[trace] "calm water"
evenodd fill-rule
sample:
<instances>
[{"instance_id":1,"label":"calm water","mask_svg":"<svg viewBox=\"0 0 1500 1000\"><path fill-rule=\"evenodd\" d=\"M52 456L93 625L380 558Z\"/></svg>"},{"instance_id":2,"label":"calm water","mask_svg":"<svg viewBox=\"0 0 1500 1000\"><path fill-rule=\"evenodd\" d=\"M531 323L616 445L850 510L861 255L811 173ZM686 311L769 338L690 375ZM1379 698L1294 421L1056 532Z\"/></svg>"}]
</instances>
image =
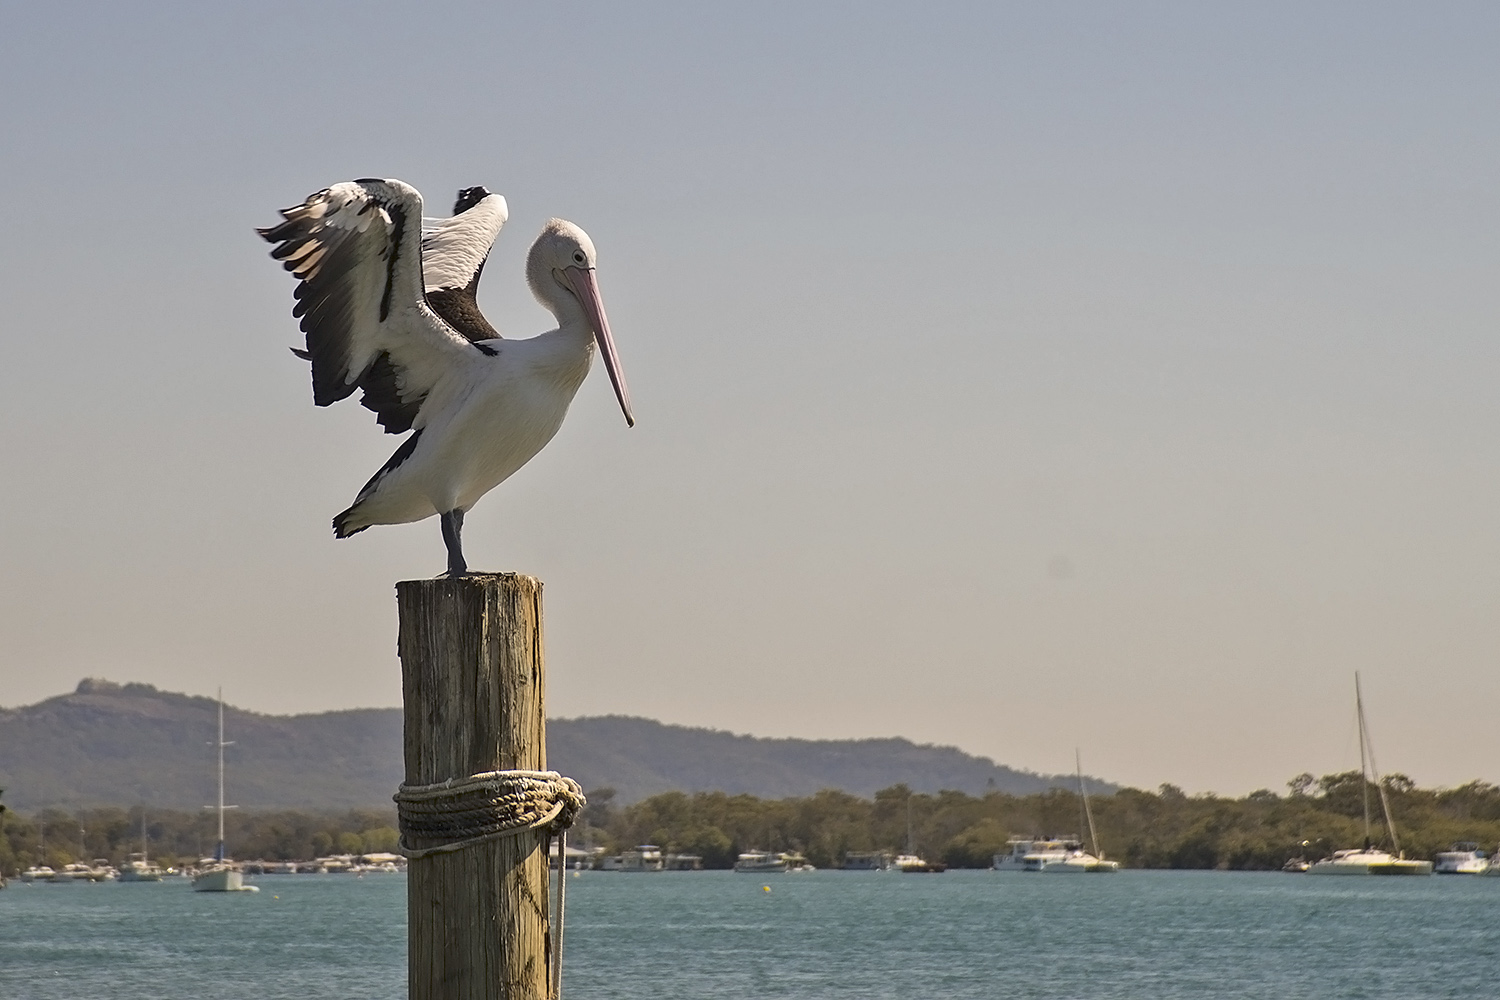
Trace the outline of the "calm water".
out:
<instances>
[{"instance_id":1,"label":"calm water","mask_svg":"<svg viewBox=\"0 0 1500 1000\"><path fill-rule=\"evenodd\" d=\"M1330 879L1274 874L1127 871L1115 876L1073 878L966 871L930 876L832 872L760 877L730 873L587 873L569 879L565 996L572 1000L612 998L1047 998L1491 998L1500 996L1500 878ZM259 894L198 894L180 880L158 884L19 885L0 891L0 998L177 998L203 1000L312 1000L316 998L397 998L404 995L404 876L259 876Z\"/></svg>"}]
</instances>

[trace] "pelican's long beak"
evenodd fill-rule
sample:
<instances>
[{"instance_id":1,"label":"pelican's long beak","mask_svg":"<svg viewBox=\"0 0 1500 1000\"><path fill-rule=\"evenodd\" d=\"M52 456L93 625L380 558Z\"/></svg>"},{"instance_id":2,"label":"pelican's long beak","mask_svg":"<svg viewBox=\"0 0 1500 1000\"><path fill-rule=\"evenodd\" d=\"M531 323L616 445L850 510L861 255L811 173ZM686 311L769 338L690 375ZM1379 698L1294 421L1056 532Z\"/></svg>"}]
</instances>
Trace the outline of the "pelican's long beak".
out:
<instances>
[{"instance_id":1,"label":"pelican's long beak","mask_svg":"<svg viewBox=\"0 0 1500 1000\"><path fill-rule=\"evenodd\" d=\"M629 394L619 362L593 269L567 265L563 271L572 289L584 308L602 354L604 363L628 426L634 427L634 423Z\"/></svg>"}]
</instances>

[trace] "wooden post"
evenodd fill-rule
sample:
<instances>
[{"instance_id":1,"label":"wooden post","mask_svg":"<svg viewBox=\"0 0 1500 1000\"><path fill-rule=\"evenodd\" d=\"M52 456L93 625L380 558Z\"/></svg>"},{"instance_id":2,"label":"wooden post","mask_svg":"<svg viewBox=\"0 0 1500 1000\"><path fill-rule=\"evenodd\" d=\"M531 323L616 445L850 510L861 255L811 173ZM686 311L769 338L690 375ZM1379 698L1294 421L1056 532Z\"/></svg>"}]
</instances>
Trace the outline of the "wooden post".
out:
<instances>
[{"instance_id":1,"label":"wooden post","mask_svg":"<svg viewBox=\"0 0 1500 1000\"><path fill-rule=\"evenodd\" d=\"M400 625L398 645L403 671L405 779L408 785L427 785L482 772L506 769L546 769L541 582L526 575L500 574L399 582L397 588ZM409 1000L547 1000L549 993L548 867L539 830L410 860L408 883ZM407 845L416 849L435 845L420 840Z\"/></svg>"}]
</instances>

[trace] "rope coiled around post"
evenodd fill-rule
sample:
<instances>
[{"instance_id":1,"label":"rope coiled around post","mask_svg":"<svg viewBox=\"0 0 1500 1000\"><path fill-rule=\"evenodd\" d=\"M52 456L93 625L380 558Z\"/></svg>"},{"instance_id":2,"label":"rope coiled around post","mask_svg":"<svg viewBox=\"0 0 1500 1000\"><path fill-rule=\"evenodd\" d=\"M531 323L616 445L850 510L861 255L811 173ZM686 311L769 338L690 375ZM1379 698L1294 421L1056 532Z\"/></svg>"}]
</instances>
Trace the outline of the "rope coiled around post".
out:
<instances>
[{"instance_id":1,"label":"rope coiled around post","mask_svg":"<svg viewBox=\"0 0 1500 1000\"><path fill-rule=\"evenodd\" d=\"M587 802L579 783L554 771L509 770L486 772L430 785L401 785L394 798L398 808L402 852L408 859L455 851L475 844L544 827L549 837L569 828ZM440 841L436 845L418 848L411 847L413 841Z\"/></svg>"},{"instance_id":2,"label":"rope coiled around post","mask_svg":"<svg viewBox=\"0 0 1500 1000\"><path fill-rule=\"evenodd\" d=\"M567 869L566 832L587 803L581 787L575 780L552 771L505 770L484 772L435 784L413 786L402 783L395 796L401 837L398 849L410 860L460 850L477 844L538 829L544 831L544 864L550 864L552 838L558 840L559 874L556 909L557 921L552 938L551 997L561 997L561 956ZM441 842L423 849L409 846L413 839Z\"/></svg>"}]
</instances>

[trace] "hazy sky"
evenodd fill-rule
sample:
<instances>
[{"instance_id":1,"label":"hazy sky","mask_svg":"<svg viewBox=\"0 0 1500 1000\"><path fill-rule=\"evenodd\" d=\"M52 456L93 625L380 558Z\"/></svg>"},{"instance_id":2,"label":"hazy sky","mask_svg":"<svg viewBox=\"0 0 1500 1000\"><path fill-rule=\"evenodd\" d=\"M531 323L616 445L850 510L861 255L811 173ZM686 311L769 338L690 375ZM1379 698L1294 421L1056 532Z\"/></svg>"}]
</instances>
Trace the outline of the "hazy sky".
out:
<instances>
[{"instance_id":1,"label":"hazy sky","mask_svg":"<svg viewBox=\"0 0 1500 1000\"><path fill-rule=\"evenodd\" d=\"M469 515L465 550L475 568L531 572L546 581L550 714L626 713L763 735L909 736L1044 771L1069 770L1078 745L1088 770L1125 783L1238 793L1357 765L1352 674L1362 670L1379 763L1429 785L1500 779L1500 529L1500 194L1500 9L1492 4L809 4L307 4L9 4L0 11L0 172L7 198L0 258L0 705L32 703L95 675L206 694L269 713L400 704L393 583L444 569L436 520L333 540L328 523L396 446L354 402L314 409L290 309L292 285L251 230L317 188L361 175L404 178L442 215L458 187L482 183L508 196L512 216L486 271L480 302L506 336L548 329L521 276L526 247L549 215L587 229L640 423L627 431L601 370L591 375L553 445Z\"/></svg>"}]
</instances>

